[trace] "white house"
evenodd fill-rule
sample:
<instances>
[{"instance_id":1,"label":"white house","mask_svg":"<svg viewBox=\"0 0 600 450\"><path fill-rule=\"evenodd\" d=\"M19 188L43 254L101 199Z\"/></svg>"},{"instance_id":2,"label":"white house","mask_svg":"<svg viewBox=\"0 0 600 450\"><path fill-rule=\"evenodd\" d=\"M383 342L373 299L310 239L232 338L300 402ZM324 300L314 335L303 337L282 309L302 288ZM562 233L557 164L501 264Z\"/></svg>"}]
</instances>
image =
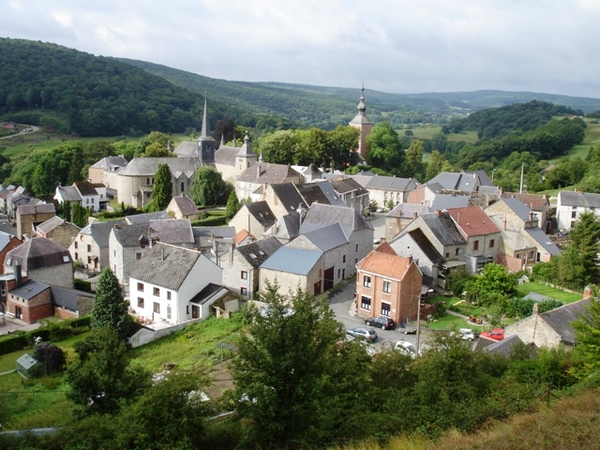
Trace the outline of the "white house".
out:
<instances>
[{"instance_id":1,"label":"white house","mask_svg":"<svg viewBox=\"0 0 600 450\"><path fill-rule=\"evenodd\" d=\"M161 243L157 243L142 259L138 260L130 276L130 304L135 313L154 322L160 321L170 324L178 324L193 319L205 319L209 314L210 298L216 299L209 284L215 287L215 292L221 288L222 278L222 269L198 251ZM204 291L207 287L211 292Z\"/></svg>"},{"instance_id":2,"label":"white house","mask_svg":"<svg viewBox=\"0 0 600 450\"><path fill-rule=\"evenodd\" d=\"M580 191L563 191L559 192L557 200L556 218L557 222L557 226L559 230L570 231L573 226L581 214L587 211L593 212L598 217L600 217L600 194L590 193L584 193Z\"/></svg>"}]
</instances>

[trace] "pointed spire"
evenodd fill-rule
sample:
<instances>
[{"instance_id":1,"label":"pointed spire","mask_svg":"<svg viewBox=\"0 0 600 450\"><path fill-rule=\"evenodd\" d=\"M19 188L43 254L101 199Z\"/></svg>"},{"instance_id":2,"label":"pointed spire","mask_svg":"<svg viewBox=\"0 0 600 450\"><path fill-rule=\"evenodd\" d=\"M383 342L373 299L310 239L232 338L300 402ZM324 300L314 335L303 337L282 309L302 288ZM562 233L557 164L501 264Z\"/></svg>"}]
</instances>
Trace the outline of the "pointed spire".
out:
<instances>
[{"instance_id":1,"label":"pointed spire","mask_svg":"<svg viewBox=\"0 0 600 450\"><path fill-rule=\"evenodd\" d=\"M201 137L206 137L207 135L207 121L208 123L207 116L207 100L205 95L204 109L203 112L202 126L201 129Z\"/></svg>"},{"instance_id":2,"label":"pointed spire","mask_svg":"<svg viewBox=\"0 0 600 450\"><path fill-rule=\"evenodd\" d=\"M261 148L258 161L261 162L263 162L264 158L263 160L263 153Z\"/></svg>"},{"instance_id":3,"label":"pointed spire","mask_svg":"<svg viewBox=\"0 0 600 450\"><path fill-rule=\"evenodd\" d=\"M220 142L220 146L224 146L225 142L224 137L224 133L222 133Z\"/></svg>"},{"instance_id":4,"label":"pointed spire","mask_svg":"<svg viewBox=\"0 0 600 450\"><path fill-rule=\"evenodd\" d=\"M233 147L237 147L237 139L234 131L233 140Z\"/></svg>"},{"instance_id":5,"label":"pointed spire","mask_svg":"<svg viewBox=\"0 0 600 450\"><path fill-rule=\"evenodd\" d=\"M366 106L364 93L365 89L364 84L364 80L362 85L361 92L361 96L359 102L357 106L358 114L363 116L366 115Z\"/></svg>"},{"instance_id":6,"label":"pointed spire","mask_svg":"<svg viewBox=\"0 0 600 450\"><path fill-rule=\"evenodd\" d=\"M249 157L253 156L254 157L256 156L252 148L249 137L247 130L244 139L244 143L237 155Z\"/></svg>"}]
</instances>

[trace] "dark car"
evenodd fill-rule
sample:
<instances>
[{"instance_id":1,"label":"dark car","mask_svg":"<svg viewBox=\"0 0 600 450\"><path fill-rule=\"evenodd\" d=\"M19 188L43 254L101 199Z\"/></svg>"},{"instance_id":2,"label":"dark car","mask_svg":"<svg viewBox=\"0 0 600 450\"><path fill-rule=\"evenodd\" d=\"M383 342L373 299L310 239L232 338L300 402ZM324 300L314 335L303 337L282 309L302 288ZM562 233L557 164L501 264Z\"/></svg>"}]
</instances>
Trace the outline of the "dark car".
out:
<instances>
[{"instance_id":1,"label":"dark car","mask_svg":"<svg viewBox=\"0 0 600 450\"><path fill-rule=\"evenodd\" d=\"M391 329L395 328L395 324L394 320L386 316L378 316L380 317L371 318L364 320L367 325L383 329Z\"/></svg>"},{"instance_id":2,"label":"dark car","mask_svg":"<svg viewBox=\"0 0 600 450\"><path fill-rule=\"evenodd\" d=\"M358 327L349 329L345 332L349 335L355 338L364 339L368 341L374 342L377 338L377 334L373 329L365 327Z\"/></svg>"}]
</instances>

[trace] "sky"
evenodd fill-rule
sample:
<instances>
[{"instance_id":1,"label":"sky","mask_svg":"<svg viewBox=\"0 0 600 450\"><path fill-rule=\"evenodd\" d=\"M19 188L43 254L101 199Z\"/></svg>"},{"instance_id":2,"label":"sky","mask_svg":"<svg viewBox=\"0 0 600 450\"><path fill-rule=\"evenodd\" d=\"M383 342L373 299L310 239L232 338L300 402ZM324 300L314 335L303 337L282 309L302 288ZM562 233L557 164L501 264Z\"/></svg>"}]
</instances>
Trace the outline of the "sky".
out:
<instances>
[{"instance_id":1,"label":"sky","mask_svg":"<svg viewBox=\"0 0 600 450\"><path fill-rule=\"evenodd\" d=\"M93 54L142 60L214 78L241 81L268 81L352 88L356 87L394 93L453 92L487 89L534 92L600 98L600 59L597 54L600 31L600 0L590 0L212 0L0 0L0 37L19 38L53 43Z\"/></svg>"}]
</instances>

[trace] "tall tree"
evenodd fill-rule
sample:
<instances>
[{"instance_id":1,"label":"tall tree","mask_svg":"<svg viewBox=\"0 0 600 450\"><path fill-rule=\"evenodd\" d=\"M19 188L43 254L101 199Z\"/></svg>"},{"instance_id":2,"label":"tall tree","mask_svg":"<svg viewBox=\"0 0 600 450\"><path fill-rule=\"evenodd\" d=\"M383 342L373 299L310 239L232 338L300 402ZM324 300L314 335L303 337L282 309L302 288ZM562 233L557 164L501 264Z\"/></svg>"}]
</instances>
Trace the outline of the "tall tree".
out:
<instances>
[{"instance_id":1,"label":"tall tree","mask_svg":"<svg viewBox=\"0 0 600 450\"><path fill-rule=\"evenodd\" d=\"M295 157L298 152L298 141L295 135L295 132L291 130L281 130L268 134L260 140L258 146L265 160L270 163L285 164L294 164Z\"/></svg>"},{"instance_id":2,"label":"tall tree","mask_svg":"<svg viewBox=\"0 0 600 450\"><path fill-rule=\"evenodd\" d=\"M581 214L569 233L571 240L571 244L580 256L587 275L592 282L596 283L599 279L598 258L600 235L600 222L594 212L588 211Z\"/></svg>"},{"instance_id":3,"label":"tall tree","mask_svg":"<svg viewBox=\"0 0 600 450\"><path fill-rule=\"evenodd\" d=\"M425 178L422 182L427 181L433 178L439 174L443 172L452 170L452 166L444 157L438 150L434 150L430 156L430 160L427 166Z\"/></svg>"},{"instance_id":4,"label":"tall tree","mask_svg":"<svg viewBox=\"0 0 600 450\"><path fill-rule=\"evenodd\" d=\"M153 211L161 211L166 209L172 198L173 187L170 169L167 164L159 164L154 179L154 185L152 191L152 197L150 209Z\"/></svg>"},{"instance_id":5,"label":"tall tree","mask_svg":"<svg viewBox=\"0 0 600 450\"><path fill-rule=\"evenodd\" d=\"M422 141L413 139L410 144L405 154L406 159L405 163L404 176L413 178L421 182L425 182L426 170L427 166L423 160L424 152L424 145Z\"/></svg>"},{"instance_id":6,"label":"tall tree","mask_svg":"<svg viewBox=\"0 0 600 450\"><path fill-rule=\"evenodd\" d=\"M397 132L392 128L388 121L376 125L367 137L367 143L369 147L369 151L366 156L367 162L372 165L378 168L383 169L392 174L400 174L404 171L405 153Z\"/></svg>"},{"instance_id":7,"label":"tall tree","mask_svg":"<svg viewBox=\"0 0 600 450\"><path fill-rule=\"evenodd\" d=\"M229 193L229 187L222 178L221 174L208 167L200 167L196 172L194 181L191 190L191 198L197 205L206 206L219 205L223 205L228 197Z\"/></svg>"},{"instance_id":8,"label":"tall tree","mask_svg":"<svg viewBox=\"0 0 600 450\"><path fill-rule=\"evenodd\" d=\"M131 318L128 313L128 309L129 303L124 300L122 290L117 278L109 267L103 269L99 279L93 305L91 312L91 324L92 328L110 328L115 330L120 338L124 338L129 329Z\"/></svg>"},{"instance_id":9,"label":"tall tree","mask_svg":"<svg viewBox=\"0 0 600 450\"><path fill-rule=\"evenodd\" d=\"M81 228L85 227L87 225L88 217L91 216L91 209L81 206L80 202L75 202L71 204L71 214L72 222L76 225Z\"/></svg>"},{"instance_id":10,"label":"tall tree","mask_svg":"<svg viewBox=\"0 0 600 450\"><path fill-rule=\"evenodd\" d=\"M238 211L240 207L240 203L235 190L232 190L229 196L226 207L226 212L225 217L228 222L233 218Z\"/></svg>"}]
</instances>

